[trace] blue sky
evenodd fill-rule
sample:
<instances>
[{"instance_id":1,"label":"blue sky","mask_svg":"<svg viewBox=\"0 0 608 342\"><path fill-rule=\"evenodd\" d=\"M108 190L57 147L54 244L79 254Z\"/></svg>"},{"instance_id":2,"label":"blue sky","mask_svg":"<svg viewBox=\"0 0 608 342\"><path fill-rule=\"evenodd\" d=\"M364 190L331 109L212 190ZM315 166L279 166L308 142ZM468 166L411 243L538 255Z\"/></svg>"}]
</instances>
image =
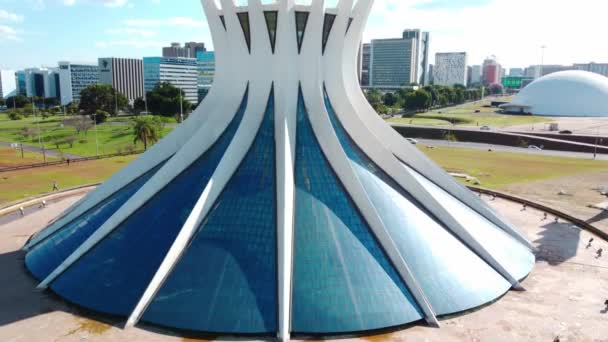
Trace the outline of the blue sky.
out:
<instances>
[{"instance_id":1,"label":"blue sky","mask_svg":"<svg viewBox=\"0 0 608 342\"><path fill-rule=\"evenodd\" d=\"M485 56L495 55L507 67L522 67L540 63L540 46L547 45L545 60L547 63L608 62L608 45L604 43L604 15L608 10L608 2L596 0L577 0L575 7L570 0L377 0L364 37L365 42L375 38L398 37L404 28L420 28L431 32L431 52L467 51L470 64L480 64ZM199 0L0 0L0 69L16 69L34 66L55 66L58 60L94 62L101 56L138 57L159 55L162 47L172 42L201 41L212 44ZM337 0L327 0L330 5Z\"/></svg>"}]
</instances>

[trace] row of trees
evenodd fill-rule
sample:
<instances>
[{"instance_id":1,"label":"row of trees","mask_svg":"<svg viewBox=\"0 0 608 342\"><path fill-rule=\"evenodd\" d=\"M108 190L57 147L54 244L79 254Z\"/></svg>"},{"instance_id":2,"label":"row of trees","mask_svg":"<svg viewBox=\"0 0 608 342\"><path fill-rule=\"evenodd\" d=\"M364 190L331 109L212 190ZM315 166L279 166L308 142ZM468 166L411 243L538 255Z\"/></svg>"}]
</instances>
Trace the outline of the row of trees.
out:
<instances>
[{"instance_id":1,"label":"row of trees","mask_svg":"<svg viewBox=\"0 0 608 342\"><path fill-rule=\"evenodd\" d=\"M462 85L456 85L453 87L445 86L429 85L416 90L413 88L402 88L394 92L381 93L378 89L370 89L366 94L368 101L379 114L390 114L396 112L419 112L426 111L432 108L452 105L456 105L471 101L481 100L483 91L486 94L491 94L497 91L502 92L502 88L498 89L467 88Z\"/></svg>"}]
</instances>

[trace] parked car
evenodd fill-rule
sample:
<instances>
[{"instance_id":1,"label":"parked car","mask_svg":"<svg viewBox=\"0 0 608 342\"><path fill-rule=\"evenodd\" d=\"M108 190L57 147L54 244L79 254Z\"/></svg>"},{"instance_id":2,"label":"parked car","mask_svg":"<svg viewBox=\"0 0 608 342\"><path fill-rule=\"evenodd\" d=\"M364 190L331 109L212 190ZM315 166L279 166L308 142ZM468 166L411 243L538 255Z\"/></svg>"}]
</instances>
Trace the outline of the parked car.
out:
<instances>
[{"instance_id":1,"label":"parked car","mask_svg":"<svg viewBox=\"0 0 608 342\"><path fill-rule=\"evenodd\" d=\"M418 144L418 141L412 138L407 138L405 139L411 143L411 144L416 145Z\"/></svg>"},{"instance_id":2,"label":"parked car","mask_svg":"<svg viewBox=\"0 0 608 342\"><path fill-rule=\"evenodd\" d=\"M487 126L484 126L480 127L480 130L489 131L493 130L492 129L491 127Z\"/></svg>"},{"instance_id":3,"label":"parked car","mask_svg":"<svg viewBox=\"0 0 608 342\"><path fill-rule=\"evenodd\" d=\"M528 148L529 150L542 151L542 148L534 145L532 145L528 146Z\"/></svg>"}]
</instances>

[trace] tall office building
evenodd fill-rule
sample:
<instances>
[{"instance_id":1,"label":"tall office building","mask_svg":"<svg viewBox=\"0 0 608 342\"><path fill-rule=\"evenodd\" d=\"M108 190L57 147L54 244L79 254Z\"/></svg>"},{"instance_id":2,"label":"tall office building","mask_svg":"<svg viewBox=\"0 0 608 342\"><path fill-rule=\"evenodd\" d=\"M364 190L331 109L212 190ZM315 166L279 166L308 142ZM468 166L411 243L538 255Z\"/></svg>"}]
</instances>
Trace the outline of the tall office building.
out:
<instances>
[{"instance_id":1,"label":"tall office building","mask_svg":"<svg viewBox=\"0 0 608 342\"><path fill-rule=\"evenodd\" d=\"M434 71L434 82L436 85L449 86L453 86L458 84L462 85L466 85L467 81L467 56L466 52L455 52L451 53L437 53L436 55Z\"/></svg>"},{"instance_id":2,"label":"tall office building","mask_svg":"<svg viewBox=\"0 0 608 342\"><path fill-rule=\"evenodd\" d=\"M370 87L377 88L394 89L414 83L418 83L417 74L417 63L416 38L398 38L394 39L377 39L371 41L371 50Z\"/></svg>"},{"instance_id":3,"label":"tall office building","mask_svg":"<svg viewBox=\"0 0 608 342\"><path fill-rule=\"evenodd\" d=\"M60 96L61 105L67 105L71 103L80 101L80 92L90 85L99 83L99 66L91 64L75 64L63 61L65 62L59 62Z\"/></svg>"},{"instance_id":4,"label":"tall office building","mask_svg":"<svg viewBox=\"0 0 608 342\"><path fill-rule=\"evenodd\" d=\"M428 84L434 84L434 66L433 64L429 64L428 70L429 80Z\"/></svg>"},{"instance_id":5,"label":"tall office building","mask_svg":"<svg viewBox=\"0 0 608 342\"><path fill-rule=\"evenodd\" d=\"M199 74L198 70L197 59L186 58L145 57L144 60L144 72L145 88L146 92L150 91L159 83L167 82L184 91L186 100L194 104L198 104L198 78Z\"/></svg>"},{"instance_id":6,"label":"tall office building","mask_svg":"<svg viewBox=\"0 0 608 342\"><path fill-rule=\"evenodd\" d=\"M361 51L361 63L360 82L361 87L368 87L370 84L370 78L371 56L371 44L363 44Z\"/></svg>"},{"instance_id":7,"label":"tall office building","mask_svg":"<svg viewBox=\"0 0 608 342\"><path fill-rule=\"evenodd\" d=\"M198 77L198 102L202 101L205 98L211 87L214 79L215 73L215 55L213 51L209 51L205 52L199 52L197 55Z\"/></svg>"},{"instance_id":8,"label":"tall office building","mask_svg":"<svg viewBox=\"0 0 608 342\"><path fill-rule=\"evenodd\" d=\"M593 63L578 64L574 64L574 69L579 70L587 71L599 74L608 77L608 63L595 63L591 62Z\"/></svg>"},{"instance_id":9,"label":"tall office building","mask_svg":"<svg viewBox=\"0 0 608 342\"><path fill-rule=\"evenodd\" d=\"M128 100L132 104L136 98L145 97L144 88L144 71L142 59L112 58L100 58L98 63L99 71L99 83L102 84L110 85L120 93L124 95Z\"/></svg>"},{"instance_id":10,"label":"tall office building","mask_svg":"<svg viewBox=\"0 0 608 342\"><path fill-rule=\"evenodd\" d=\"M514 77L523 77L524 75L524 69L522 68L511 68L509 71L509 76Z\"/></svg>"},{"instance_id":11,"label":"tall office building","mask_svg":"<svg viewBox=\"0 0 608 342\"><path fill-rule=\"evenodd\" d=\"M15 75L14 71L8 70L0 70L0 98L7 98L16 95L16 90Z\"/></svg>"},{"instance_id":12,"label":"tall office building","mask_svg":"<svg viewBox=\"0 0 608 342\"><path fill-rule=\"evenodd\" d=\"M474 65L472 66L471 67L471 72L470 81L471 81L469 85L479 83L483 82L482 81L482 66L480 65Z\"/></svg>"},{"instance_id":13,"label":"tall office building","mask_svg":"<svg viewBox=\"0 0 608 342\"><path fill-rule=\"evenodd\" d=\"M501 81L501 70L502 68L500 64L499 64L494 56L487 58L484 62L482 72L482 83L485 85L499 84Z\"/></svg>"},{"instance_id":14,"label":"tall office building","mask_svg":"<svg viewBox=\"0 0 608 342\"><path fill-rule=\"evenodd\" d=\"M403 33L403 39L414 39L416 46L416 54L415 59L416 67L415 71L418 85L427 85L430 81L428 73L429 62L430 44L430 36L429 32L422 32L418 29L406 29Z\"/></svg>"},{"instance_id":15,"label":"tall office building","mask_svg":"<svg viewBox=\"0 0 608 342\"><path fill-rule=\"evenodd\" d=\"M25 71L22 70L20 71L15 72L15 76L16 94L18 95L27 96L26 77Z\"/></svg>"},{"instance_id":16,"label":"tall office building","mask_svg":"<svg viewBox=\"0 0 608 342\"><path fill-rule=\"evenodd\" d=\"M30 98L34 97L47 98L60 98L60 88L59 75L57 69L51 68L29 68L16 73L16 80L19 90L19 95L23 95Z\"/></svg>"},{"instance_id":17,"label":"tall office building","mask_svg":"<svg viewBox=\"0 0 608 342\"><path fill-rule=\"evenodd\" d=\"M207 51L204 43L188 42L183 46L179 43L171 43L171 46L162 48L162 56L169 58L197 58L198 53Z\"/></svg>"}]
</instances>

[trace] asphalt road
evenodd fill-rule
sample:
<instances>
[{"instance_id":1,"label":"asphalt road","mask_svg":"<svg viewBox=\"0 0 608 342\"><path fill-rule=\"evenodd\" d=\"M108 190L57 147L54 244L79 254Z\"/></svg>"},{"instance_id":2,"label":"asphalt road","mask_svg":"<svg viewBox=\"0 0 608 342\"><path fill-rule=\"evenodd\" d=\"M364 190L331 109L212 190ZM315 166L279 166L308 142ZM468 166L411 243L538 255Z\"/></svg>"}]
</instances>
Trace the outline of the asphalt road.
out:
<instances>
[{"instance_id":1,"label":"asphalt road","mask_svg":"<svg viewBox=\"0 0 608 342\"><path fill-rule=\"evenodd\" d=\"M23 145L23 147L24 151L43 154L43 149L39 147L31 146L27 145ZM59 158L63 157L62 156L62 154L54 150L46 149L45 152L47 156L51 156ZM66 158L75 159L82 158L81 156L77 155L64 153L63 156ZM11 148L11 143L4 142L0 142L0 147L4 147Z\"/></svg>"},{"instance_id":2,"label":"asphalt road","mask_svg":"<svg viewBox=\"0 0 608 342\"><path fill-rule=\"evenodd\" d=\"M505 152L520 153L544 156L550 156L565 157L587 159L593 159L593 154L588 153L572 152L565 151L545 150L541 151L524 148L489 144L465 142L452 142L444 140L416 139L419 145L423 145L435 147L451 147L472 149L481 150L487 150L491 149L498 152ZM596 160L608 160L608 155L598 154Z\"/></svg>"}]
</instances>

